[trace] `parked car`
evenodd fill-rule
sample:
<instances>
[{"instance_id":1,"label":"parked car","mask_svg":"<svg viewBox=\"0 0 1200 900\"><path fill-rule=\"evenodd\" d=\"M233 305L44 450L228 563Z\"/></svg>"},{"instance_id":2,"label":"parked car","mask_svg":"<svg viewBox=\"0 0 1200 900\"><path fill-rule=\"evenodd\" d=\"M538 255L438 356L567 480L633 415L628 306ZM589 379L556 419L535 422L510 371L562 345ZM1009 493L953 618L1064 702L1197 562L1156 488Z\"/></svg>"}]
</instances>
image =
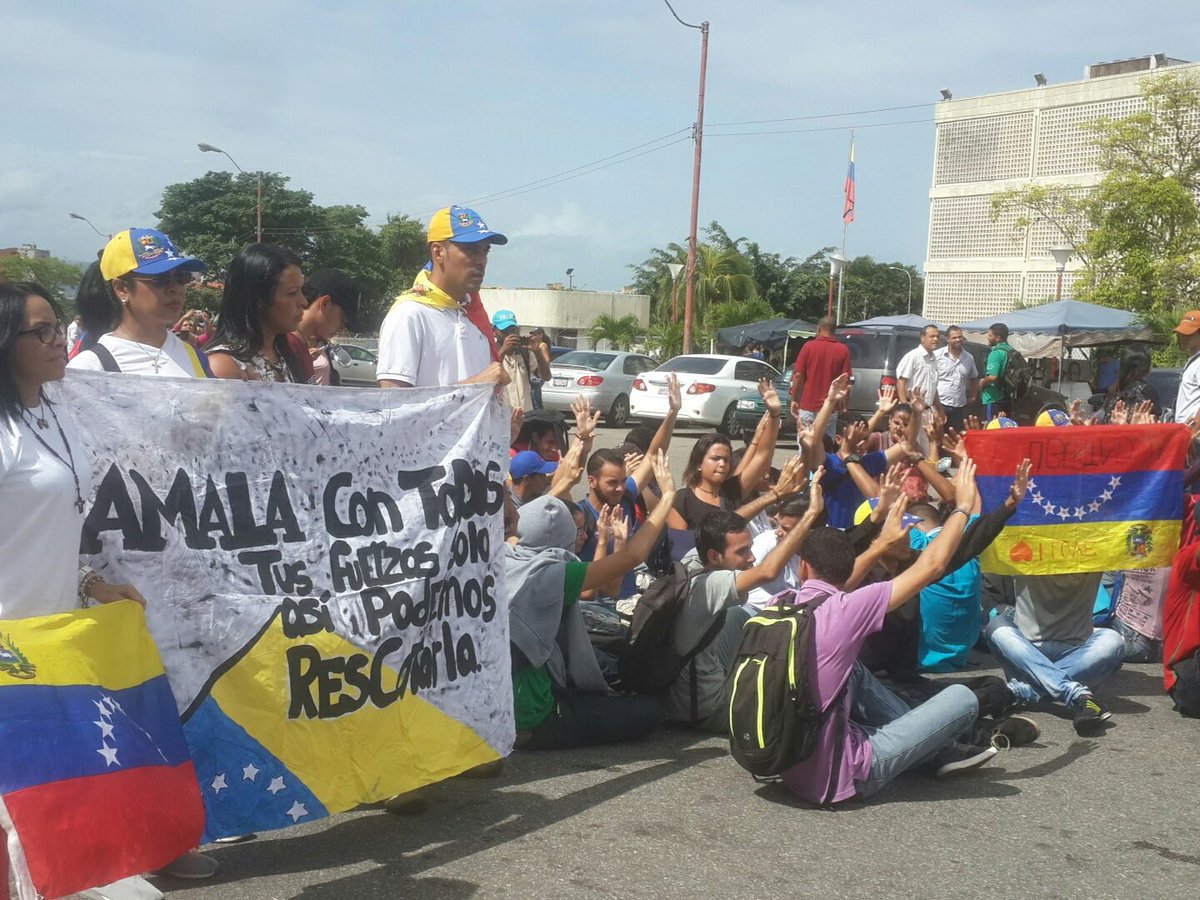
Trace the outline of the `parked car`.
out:
<instances>
[{"instance_id":1,"label":"parked car","mask_svg":"<svg viewBox=\"0 0 1200 900\"><path fill-rule=\"evenodd\" d=\"M668 412L668 375L673 372L678 376L684 404L676 421L683 423L713 426L726 435L738 433L737 402L757 393L757 383L762 377L776 382L782 374L764 362L744 357L710 354L692 354L672 358L652 371L642 373L633 381L630 406L632 415L642 419L662 419Z\"/></svg>"},{"instance_id":2,"label":"parked car","mask_svg":"<svg viewBox=\"0 0 1200 900\"><path fill-rule=\"evenodd\" d=\"M335 344L332 349L333 365L340 378L343 385L376 387L377 356L370 351L353 344Z\"/></svg>"},{"instance_id":3,"label":"parked car","mask_svg":"<svg viewBox=\"0 0 1200 900\"><path fill-rule=\"evenodd\" d=\"M851 356L851 364L855 379L849 403L850 410L868 416L874 412L880 387L897 385L896 368L901 358L919 345L920 329L902 326L864 327L838 329L837 338L848 345ZM1032 425L1040 409L1047 403L1067 404L1063 394L1035 383L1024 397L1015 402L1014 408L1005 411L1021 425ZM972 353L981 377L985 371L989 347L980 343L964 342L964 351ZM971 413L982 414L978 403Z\"/></svg>"},{"instance_id":4,"label":"parked car","mask_svg":"<svg viewBox=\"0 0 1200 900\"><path fill-rule=\"evenodd\" d=\"M737 431L744 436L753 434L766 410L765 400L756 391L753 396L745 396L737 402ZM774 384L782 403L782 411L780 427L781 432L796 432L796 421L791 415L789 394L792 374L788 371L781 374Z\"/></svg>"},{"instance_id":5,"label":"parked car","mask_svg":"<svg viewBox=\"0 0 1200 900\"><path fill-rule=\"evenodd\" d=\"M597 351L575 350L563 354L551 363L551 379L542 385L543 406L546 410L569 412L572 404L581 393L590 401L594 409L600 409L607 423L617 427L625 425L629 418L631 386L636 375L657 365L657 361L648 356L620 351Z\"/></svg>"}]
</instances>

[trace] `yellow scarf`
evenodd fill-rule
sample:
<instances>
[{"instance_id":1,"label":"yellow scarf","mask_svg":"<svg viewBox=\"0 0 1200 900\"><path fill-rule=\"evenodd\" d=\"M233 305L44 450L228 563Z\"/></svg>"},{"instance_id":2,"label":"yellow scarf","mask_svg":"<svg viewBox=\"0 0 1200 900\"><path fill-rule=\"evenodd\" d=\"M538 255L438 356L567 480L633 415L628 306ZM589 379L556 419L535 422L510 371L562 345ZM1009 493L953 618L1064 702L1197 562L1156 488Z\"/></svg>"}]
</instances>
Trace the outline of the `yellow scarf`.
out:
<instances>
[{"instance_id":1,"label":"yellow scarf","mask_svg":"<svg viewBox=\"0 0 1200 900\"><path fill-rule=\"evenodd\" d=\"M414 301L437 309L451 309L464 308L465 305L455 300L430 280L428 270L422 269L418 273L411 288L398 296L393 307L403 302Z\"/></svg>"}]
</instances>

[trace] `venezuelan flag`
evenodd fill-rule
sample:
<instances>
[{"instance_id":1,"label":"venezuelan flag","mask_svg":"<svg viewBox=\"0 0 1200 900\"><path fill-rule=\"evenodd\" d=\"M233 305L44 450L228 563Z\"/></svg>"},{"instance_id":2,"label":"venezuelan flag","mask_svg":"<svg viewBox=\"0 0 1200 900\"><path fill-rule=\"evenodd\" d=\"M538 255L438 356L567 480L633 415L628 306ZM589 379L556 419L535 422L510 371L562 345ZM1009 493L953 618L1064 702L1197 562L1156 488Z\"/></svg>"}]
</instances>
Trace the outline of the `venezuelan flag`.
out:
<instances>
[{"instance_id":1,"label":"venezuelan flag","mask_svg":"<svg viewBox=\"0 0 1200 900\"><path fill-rule=\"evenodd\" d=\"M1033 575L1165 567L1171 565L1179 546L1183 508L1183 472L1190 434L1183 425L1142 425L1138 426L1030 427L969 432L967 440L968 451L977 464L977 480L985 512L1005 502L1020 460L1030 458L1032 467L1029 491L1003 532L980 559L984 571L1006 574Z\"/></svg>"},{"instance_id":2,"label":"venezuelan flag","mask_svg":"<svg viewBox=\"0 0 1200 900\"><path fill-rule=\"evenodd\" d=\"M202 802L174 698L141 608L130 600L59 615L0 622L0 826L7 834L7 847L20 897L59 897L162 866L198 844L204 823Z\"/></svg>"}]
</instances>

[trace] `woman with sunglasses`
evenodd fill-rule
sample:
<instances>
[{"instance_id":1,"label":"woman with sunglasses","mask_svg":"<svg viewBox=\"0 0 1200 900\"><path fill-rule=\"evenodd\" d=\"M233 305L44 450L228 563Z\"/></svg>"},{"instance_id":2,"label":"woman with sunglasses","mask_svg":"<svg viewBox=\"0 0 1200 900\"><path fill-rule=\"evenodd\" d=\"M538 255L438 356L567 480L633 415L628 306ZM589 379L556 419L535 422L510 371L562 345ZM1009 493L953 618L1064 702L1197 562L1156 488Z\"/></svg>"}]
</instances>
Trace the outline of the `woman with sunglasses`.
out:
<instances>
[{"instance_id":1,"label":"woman with sunglasses","mask_svg":"<svg viewBox=\"0 0 1200 900\"><path fill-rule=\"evenodd\" d=\"M285 248L270 244L260 243L248 246L231 261L226 279L216 335L206 347L215 377L246 380L304 383L309 379L297 355L291 348L288 337L300 324L307 300L303 292L305 281L298 256Z\"/></svg>"},{"instance_id":2,"label":"woman with sunglasses","mask_svg":"<svg viewBox=\"0 0 1200 900\"><path fill-rule=\"evenodd\" d=\"M186 287L205 266L200 260L182 255L167 235L152 229L132 228L119 233L106 244L99 265L104 285L93 285L87 294L85 320L89 321L88 338L68 366L75 369L177 377L211 377L205 356L176 336L171 330L183 312ZM92 306L111 303L112 332L100 335L91 334L100 328L89 323L104 319L103 310L91 310Z\"/></svg>"}]
</instances>

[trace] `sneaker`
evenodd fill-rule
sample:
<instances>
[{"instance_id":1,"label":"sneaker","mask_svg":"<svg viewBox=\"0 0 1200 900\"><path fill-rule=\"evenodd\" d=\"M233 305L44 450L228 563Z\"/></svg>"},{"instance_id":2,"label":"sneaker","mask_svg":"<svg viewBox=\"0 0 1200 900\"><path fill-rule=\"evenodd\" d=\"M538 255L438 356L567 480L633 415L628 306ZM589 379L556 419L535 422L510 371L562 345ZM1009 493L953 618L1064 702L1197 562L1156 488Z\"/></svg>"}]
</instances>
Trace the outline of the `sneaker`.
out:
<instances>
[{"instance_id":1,"label":"sneaker","mask_svg":"<svg viewBox=\"0 0 1200 900\"><path fill-rule=\"evenodd\" d=\"M936 778L942 778L982 766L989 760L998 753L997 747L992 745L984 747L963 744L956 741L937 755L937 763Z\"/></svg>"},{"instance_id":2,"label":"sneaker","mask_svg":"<svg viewBox=\"0 0 1200 900\"><path fill-rule=\"evenodd\" d=\"M1037 740L1041 732L1040 727L1030 718L1020 715L1013 715L1005 718L992 730L992 738L1000 737L1005 739L1010 747L1023 746L1030 744Z\"/></svg>"},{"instance_id":3,"label":"sneaker","mask_svg":"<svg viewBox=\"0 0 1200 900\"><path fill-rule=\"evenodd\" d=\"M217 860L197 852L188 852L169 863L154 873L158 875L167 875L181 879L200 880L212 877L217 871L219 867Z\"/></svg>"},{"instance_id":4,"label":"sneaker","mask_svg":"<svg viewBox=\"0 0 1200 900\"><path fill-rule=\"evenodd\" d=\"M1084 694L1075 705L1074 727L1077 734L1081 736L1092 736L1102 732L1111 718L1111 713L1098 703L1092 694Z\"/></svg>"}]
</instances>

